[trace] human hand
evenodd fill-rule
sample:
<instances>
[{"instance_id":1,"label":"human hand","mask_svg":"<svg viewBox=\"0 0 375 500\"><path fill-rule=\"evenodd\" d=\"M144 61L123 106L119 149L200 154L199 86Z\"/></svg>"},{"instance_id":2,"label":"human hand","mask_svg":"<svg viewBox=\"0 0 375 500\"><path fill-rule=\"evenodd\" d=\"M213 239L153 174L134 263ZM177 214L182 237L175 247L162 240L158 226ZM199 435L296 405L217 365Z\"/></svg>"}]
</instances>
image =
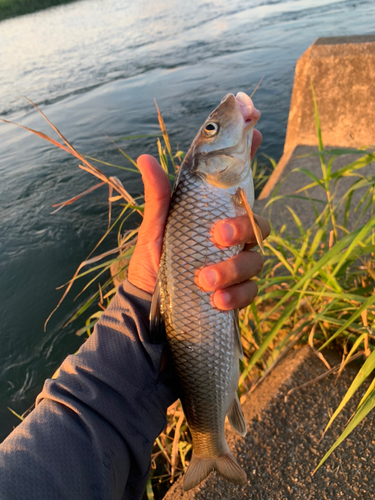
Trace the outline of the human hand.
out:
<instances>
[{"instance_id":1,"label":"human hand","mask_svg":"<svg viewBox=\"0 0 375 500\"><path fill-rule=\"evenodd\" d=\"M248 215L241 216L222 220L216 223L213 229L213 240L219 247L228 247L244 243L244 250L234 257L202 269L198 276L200 286L207 291L214 291L212 298L213 303L218 309L225 310L240 309L252 303L258 292L257 283L251 279L260 273L263 266L263 260L259 252L249 250L258 244ZM264 239L270 234L270 225L266 219L257 215L254 215L259 225Z\"/></svg>"},{"instance_id":2,"label":"human hand","mask_svg":"<svg viewBox=\"0 0 375 500\"><path fill-rule=\"evenodd\" d=\"M212 300L217 308L227 310L245 307L255 299L257 291L257 284L250 279L260 272L263 262L259 253L246 251L256 245L255 237L247 215L220 221L213 227L213 239L219 246L230 246L240 244L246 244L245 251L234 257L225 261L202 269L198 277L200 286L205 290L214 292ZM132 284L149 293L153 293L156 281L162 249L164 230L170 203L170 187L168 178L156 159L149 155L143 155L138 158L137 163L142 175L145 191L145 205L144 218L139 230L138 239L132 258L129 265L128 278ZM261 132L254 130L251 152L252 158L255 154L262 140ZM270 228L267 220L256 215L264 239L269 235Z\"/></svg>"}]
</instances>

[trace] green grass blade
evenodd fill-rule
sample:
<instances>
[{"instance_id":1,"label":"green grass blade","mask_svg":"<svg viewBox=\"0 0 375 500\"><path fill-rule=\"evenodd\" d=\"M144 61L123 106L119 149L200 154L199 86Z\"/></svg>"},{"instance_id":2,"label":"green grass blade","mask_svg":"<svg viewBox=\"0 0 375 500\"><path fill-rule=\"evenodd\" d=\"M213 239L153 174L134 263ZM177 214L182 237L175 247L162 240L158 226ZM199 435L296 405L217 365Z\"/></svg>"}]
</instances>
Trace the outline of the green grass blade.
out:
<instances>
[{"instance_id":1,"label":"green grass blade","mask_svg":"<svg viewBox=\"0 0 375 500\"><path fill-rule=\"evenodd\" d=\"M357 410L358 411L370 395L375 389L375 378L374 378L371 383L369 387L358 405Z\"/></svg>"},{"instance_id":2,"label":"green grass blade","mask_svg":"<svg viewBox=\"0 0 375 500\"><path fill-rule=\"evenodd\" d=\"M324 432L326 432L341 411L344 407L361 385L364 381L372 372L375 368L375 351L373 351L364 364L356 376L337 409L332 416L327 425Z\"/></svg>"},{"instance_id":3,"label":"green grass blade","mask_svg":"<svg viewBox=\"0 0 375 500\"><path fill-rule=\"evenodd\" d=\"M289 263L284 256L281 251L277 250L276 248L268 244L264 246L267 246L271 251L271 252L275 254L279 260L291 274L292 276L293 274L293 268Z\"/></svg>"},{"instance_id":4,"label":"green grass blade","mask_svg":"<svg viewBox=\"0 0 375 500\"><path fill-rule=\"evenodd\" d=\"M155 98L154 101L157 110L158 116L159 125L162 133L164 142L168 153L173 167L175 170L175 166L174 157L171 148L168 134L165 125L164 120L156 102Z\"/></svg>"},{"instance_id":5,"label":"green grass blade","mask_svg":"<svg viewBox=\"0 0 375 500\"><path fill-rule=\"evenodd\" d=\"M325 239L325 237L326 229L319 228L316 232L312 243L309 250L308 255L311 258L317 250L318 248Z\"/></svg>"},{"instance_id":6,"label":"green grass blade","mask_svg":"<svg viewBox=\"0 0 375 500\"><path fill-rule=\"evenodd\" d=\"M289 194L285 195L282 195L274 196L266 203L265 208L267 208L271 205L277 201L281 200L290 199L297 199L306 202L307 200L306 196L301 196L294 194ZM309 202L314 202L322 204L327 204L324 200L312 198L308 198ZM305 187L298 191L296 191L296 193L302 191L304 191L306 186Z\"/></svg>"},{"instance_id":7,"label":"green grass blade","mask_svg":"<svg viewBox=\"0 0 375 500\"><path fill-rule=\"evenodd\" d=\"M336 172L332 173L331 177L332 179L337 178L339 178L348 175L352 175L354 171L359 170L365 167L374 161L375 157L371 153L370 155L366 155L351 163L337 170Z\"/></svg>"},{"instance_id":8,"label":"green grass blade","mask_svg":"<svg viewBox=\"0 0 375 500\"><path fill-rule=\"evenodd\" d=\"M363 155L364 152L366 148L360 149L352 149L350 148L346 149L334 148L332 149L324 149L321 151L316 152L312 152L297 156L296 158L303 158L315 156L328 155L340 156L345 155Z\"/></svg>"},{"instance_id":9,"label":"green grass blade","mask_svg":"<svg viewBox=\"0 0 375 500\"><path fill-rule=\"evenodd\" d=\"M88 159L89 159L98 163L113 167L119 169L135 173L140 174L140 172L138 169L128 168L130 167L125 167L107 162L103 161L93 157L86 155L83 156Z\"/></svg>"},{"instance_id":10,"label":"green grass blade","mask_svg":"<svg viewBox=\"0 0 375 500\"><path fill-rule=\"evenodd\" d=\"M361 229L360 227L358 232L352 240L349 246L342 256L339 262L333 272L332 277L336 275L340 269L346 262L348 257L355 248L358 243L362 241L362 240L375 225L375 217L371 218ZM326 286L330 285L326 282Z\"/></svg>"},{"instance_id":11,"label":"green grass blade","mask_svg":"<svg viewBox=\"0 0 375 500\"><path fill-rule=\"evenodd\" d=\"M325 455L318 465L314 472L315 473L333 452L346 438L355 428L366 416L375 406L375 390L367 399L360 408L355 414L352 419L347 426L344 431L330 449Z\"/></svg>"},{"instance_id":12,"label":"green grass blade","mask_svg":"<svg viewBox=\"0 0 375 500\"><path fill-rule=\"evenodd\" d=\"M263 338L262 333L261 324L258 313L256 304L253 301L252 304L249 306L254 318L254 320L257 330L259 337L261 342L263 342Z\"/></svg>"},{"instance_id":13,"label":"green grass blade","mask_svg":"<svg viewBox=\"0 0 375 500\"><path fill-rule=\"evenodd\" d=\"M344 237L339 241L325 254L323 256L304 276L302 276L297 284L293 286L289 292L268 312L266 314L264 319L268 318L277 309L297 291L306 281L311 279L321 269L327 264L329 263L331 259L345 248L356 236L360 231L359 229L355 231Z\"/></svg>"},{"instance_id":14,"label":"green grass blade","mask_svg":"<svg viewBox=\"0 0 375 500\"><path fill-rule=\"evenodd\" d=\"M357 309L355 313L333 334L323 345L319 350L320 351L323 349L344 331L350 327L353 322L354 324L354 320L358 318L364 310L368 309L371 305L375 303L375 294L374 294L365 301L359 309Z\"/></svg>"},{"instance_id":15,"label":"green grass blade","mask_svg":"<svg viewBox=\"0 0 375 500\"><path fill-rule=\"evenodd\" d=\"M274 171L276 169L277 165L276 161L271 157L268 155L264 153L262 153L262 157L263 156L268 159L271 164L271 165Z\"/></svg>"},{"instance_id":16,"label":"green grass blade","mask_svg":"<svg viewBox=\"0 0 375 500\"><path fill-rule=\"evenodd\" d=\"M289 206L285 207L288 209L291 214L296 225L299 231L300 231L301 237L304 237L306 233L306 231L303 226L300 219L294 210Z\"/></svg>"},{"instance_id":17,"label":"green grass blade","mask_svg":"<svg viewBox=\"0 0 375 500\"><path fill-rule=\"evenodd\" d=\"M152 482L150 477L147 482L146 488L146 492L147 498L149 500L155 500L155 499L152 487Z\"/></svg>"},{"instance_id":18,"label":"green grass blade","mask_svg":"<svg viewBox=\"0 0 375 500\"><path fill-rule=\"evenodd\" d=\"M358 337L358 338L354 343L351 349L346 357L344 362L340 369L339 373L342 372L345 367L354 353L355 353L360 344L363 342L367 334L368 333L363 333L363 334Z\"/></svg>"},{"instance_id":19,"label":"green grass blade","mask_svg":"<svg viewBox=\"0 0 375 500\"><path fill-rule=\"evenodd\" d=\"M319 150L321 154L320 156L322 160L321 160L325 165L324 156L324 149L323 145L321 128L320 121L317 104L315 93L312 81L311 82L311 87L313 100L314 108L314 115L316 131L318 140L318 144Z\"/></svg>"},{"instance_id":20,"label":"green grass blade","mask_svg":"<svg viewBox=\"0 0 375 500\"><path fill-rule=\"evenodd\" d=\"M293 300L284 310L280 317L271 330L258 350L254 354L251 359L249 363L245 368L240 376L239 385L241 385L244 381L257 361L258 361L288 319L295 309L298 300Z\"/></svg>"},{"instance_id":21,"label":"green grass blade","mask_svg":"<svg viewBox=\"0 0 375 500\"><path fill-rule=\"evenodd\" d=\"M295 168L297 169L293 169L292 173L295 172L300 172L311 178L314 182L306 186L304 186L296 191L297 193L318 186L322 188L322 189L326 189L325 188L323 181L310 171L306 169L302 168Z\"/></svg>"},{"instance_id":22,"label":"green grass blade","mask_svg":"<svg viewBox=\"0 0 375 500\"><path fill-rule=\"evenodd\" d=\"M16 412L12 409L9 407L6 408L15 416L20 420L23 421L24 419L24 417L23 417Z\"/></svg>"},{"instance_id":23,"label":"green grass blade","mask_svg":"<svg viewBox=\"0 0 375 500\"><path fill-rule=\"evenodd\" d=\"M96 320L92 321L83 327L79 329L76 333L77 336L81 336L82 335L86 332L90 332L88 331L93 327L94 327L98 320L97 318Z\"/></svg>"},{"instance_id":24,"label":"green grass blade","mask_svg":"<svg viewBox=\"0 0 375 500\"><path fill-rule=\"evenodd\" d=\"M157 144L159 157L160 163L164 171L168 174L168 166L167 157L163 149L160 141L158 137L157 142Z\"/></svg>"}]
</instances>

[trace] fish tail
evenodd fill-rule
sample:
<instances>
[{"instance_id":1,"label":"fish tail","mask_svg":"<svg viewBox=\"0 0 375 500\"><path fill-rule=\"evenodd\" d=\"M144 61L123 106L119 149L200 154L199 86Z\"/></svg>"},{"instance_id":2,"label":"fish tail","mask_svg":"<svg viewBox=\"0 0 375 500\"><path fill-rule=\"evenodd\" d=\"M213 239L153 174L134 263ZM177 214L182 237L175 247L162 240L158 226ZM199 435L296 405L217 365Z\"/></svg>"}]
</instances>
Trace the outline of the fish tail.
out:
<instances>
[{"instance_id":1,"label":"fish tail","mask_svg":"<svg viewBox=\"0 0 375 500\"><path fill-rule=\"evenodd\" d=\"M243 486L247 483L247 478L246 474L241 467L240 467L232 453L229 450L219 457L215 458L199 458L193 453L189 467L184 477L184 484L183 482L184 490L186 491L198 485L214 470L215 470L222 476L230 482Z\"/></svg>"}]
</instances>

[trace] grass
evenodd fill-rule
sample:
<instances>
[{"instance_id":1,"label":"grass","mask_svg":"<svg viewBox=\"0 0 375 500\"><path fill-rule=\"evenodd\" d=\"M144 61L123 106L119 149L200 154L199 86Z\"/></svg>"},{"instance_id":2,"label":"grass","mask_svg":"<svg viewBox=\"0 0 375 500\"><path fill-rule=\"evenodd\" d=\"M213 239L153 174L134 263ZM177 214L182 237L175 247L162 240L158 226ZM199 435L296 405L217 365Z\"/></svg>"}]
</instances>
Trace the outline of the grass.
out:
<instances>
[{"instance_id":1,"label":"grass","mask_svg":"<svg viewBox=\"0 0 375 500\"><path fill-rule=\"evenodd\" d=\"M265 266L258 280L259 292L253 304L241 311L240 322L245 357L241 364L240 389L242 399L248 396L292 348L308 343L329 370L337 370L338 377L347 364L355 359L360 360L363 366L326 428L327 432L339 412L375 368L375 289L375 215L375 175L365 174L363 169L375 159L374 153L361 150L350 150L356 159L344 167L335 170L335 161L348 152L341 150L324 150L317 107L315 102L315 116L319 150L317 154L320 161L321 175L315 177L311 172L299 169L306 177L305 187L290 195L280 196L277 188L268 203L270 210L274 203L282 201L293 217L295 228L283 227L278 233L273 229L265 243ZM115 292L114 280L126 277L127 268L137 237L137 228L125 228L130 215L136 212L143 216L144 199L133 199L117 177L107 177L75 149L51 124L64 143L58 146L80 159L79 166L99 178L100 182L94 187L109 186L109 219L108 230L92 251L97 249L110 232L117 231L117 245L114 249L95 256L90 255L67 284L60 303L66 296L73 282L79 280L86 280L83 290L93 283L97 283L98 289L82 307L72 315L68 323L78 320L85 311L96 308L84 325L80 325L76 335L91 335L94 326L109 303ZM146 499L161 498L171 483L186 470L191 450L191 439L179 402L168 409L168 426L155 442L152 457L152 471L145 494ZM160 163L172 179L185 156L180 150L173 153L163 119L158 112L162 140L156 139ZM315 211L316 217L312 226L304 227L297 214L288 205L288 199L304 196L306 200L313 189L321 189L326 201L318 206L311 198L311 210ZM351 420L338 440L322 459L319 467L341 442L375 406L375 382L372 382ZM253 166L255 184L259 192L267 177L269 168L255 160ZM341 367L332 369L324 357L324 348L337 349L343 354ZM128 166L112 165L113 167L137 170L135 162L119 147ZM349 179L349 186L344 196L338 196L337 187L342 179ZM92 188L59 205L58 210L87 194ZM120 215L112 220L112 205L120 206ZM355 203L353 193L362 189L360 201ZM31 131L57 145L59 144L38 131ZM353 228L348 224L354 213L356 222ZM364 223L364 214L370 215Z\"/></svg>"},{"instance_id":2,"label":"grass","mask_svg":"<svg viewBox=\"0 0 375 500\"><path fill-rule=\"evenodd\" d=\"M30 13L50 7L71 2L75 0L0 0L0 21L9 18L21 15Z\"/></svg>"}]
</instances>

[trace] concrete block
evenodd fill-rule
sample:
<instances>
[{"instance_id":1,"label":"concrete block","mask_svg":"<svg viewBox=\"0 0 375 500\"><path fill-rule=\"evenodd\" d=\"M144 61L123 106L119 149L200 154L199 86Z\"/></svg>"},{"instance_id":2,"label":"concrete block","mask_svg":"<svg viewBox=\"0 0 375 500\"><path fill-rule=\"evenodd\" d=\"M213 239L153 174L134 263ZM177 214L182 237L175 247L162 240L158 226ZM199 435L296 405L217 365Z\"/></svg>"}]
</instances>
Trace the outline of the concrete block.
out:
<instances>
[{"instance_id":1,"label":"concrete block","mask_svg":"<svg viewBox=\"0 0 375 500\"><path fill-rule=\"evenodd\" d=\"M311 84L313 84L318 107L324 144L328 146L355 147L370 145L375 145L375 130L373 125L375 114L375 36L364 37L320 38L307 50L297 62L284 151L288 151L298 145L317 145Z\"/></svg>"},{"instance_id":2,"label":"concrete block","mask_svg":"<svg viewBox=\"0 0 375 500\"><path fill-rule=\"evenodd\" d=\"M356 148L375 145L375 129L374 125L375 113L375 35L363 36L320 38L310 46L297 62L285 143L283 156L269 182L265 187L259 198L263 199L269 196L289 161L294 149L299 145L317 146L311 82L315 92L321 125L323 142L326 147Z\"/></svg>"},{"instance_id":3,"label":"concrete block","mask_svg":"<svg viewBox=\"0 0 375 500\"><path fill-rule=\"evenodd\" d=\"M351 365L342 374L337 385L332 374L311 385L296 390L285 399L290 389L296 388L322 374L327 370L307 346L291 353L247 399L243 406L244 413L248 426L248 435L244 438L239 437L227 426L226 433L229 445L248 475L248 484L244 487L239 487L227 482L214 472L199 486L184 494L181 479L167 493L164 500L236 500L246 499L259 500L333 500L337 499L360 500L373 498L375 487L375 477L373 473L375 462L374 417L368 417L334 453L313 477L312 472L326 452L340 434L351 413L359 401L360 394L350 403L326 437L321 441L323 429L358 371ZM339 364L341 359L337 353L329 351L324 354L332 367ZM362 395L367 386L360 391Z\"/></svg>"}]
</instances>

